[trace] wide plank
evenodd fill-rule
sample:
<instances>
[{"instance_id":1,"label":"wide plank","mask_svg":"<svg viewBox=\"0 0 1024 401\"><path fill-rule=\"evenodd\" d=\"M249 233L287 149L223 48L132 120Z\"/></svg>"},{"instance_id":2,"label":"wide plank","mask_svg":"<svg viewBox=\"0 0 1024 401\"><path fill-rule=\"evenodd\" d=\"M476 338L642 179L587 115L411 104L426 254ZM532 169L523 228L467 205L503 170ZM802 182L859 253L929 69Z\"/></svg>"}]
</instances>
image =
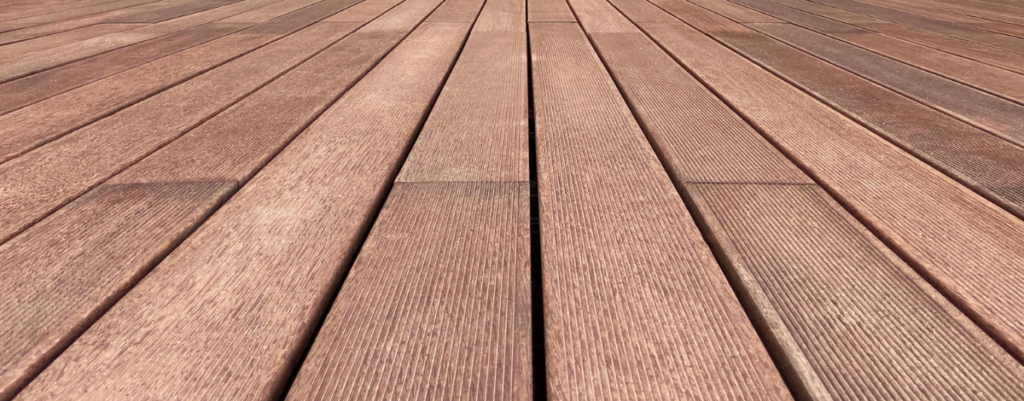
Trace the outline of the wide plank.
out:
<instances>
[{"instance_id":1,"label":"wide plank","mask_svg":"<svg viewBox=\"0 0 1024 401\"><path fill-rule=\"evenodd\" d=\"M549 398L627 399L632 398L790 399L790 394L664 169L579 26L565 23L530 23L535 116L547 382Z\"/></svg>"},{"instance_id":2,"label":"wide plank","mask_svg":"<svg viewBox=\"0 0 1024 401\"><path fill-rule=\"evenodd\" d=\"M396 9L381 19L400 19L411 14L404 31L373 31L373 24L351 35L207 122L67 205L0 248L0 257L9 270L1 285L11 285L0 297L0 305L13 305L0 314L0 326L9 327L4 336L10 346L0 351L0 387L6 394L22 386L146 274L163 256L204 220L177 218L181 213L181 202L158 203L167 187L209 185L217 191L190 192L190 212L206 217L250 178L304 128L401 40L437 3L411 0L409 6ZM121 193L119 188L130 188L133 196L119 196L115 203L106 193ZM109 221L103 224L83 224L94 221ZM34 319L23 319L24 314L34 314ZM63 241L73 235L74 241Z\"/></svg>"},{"instance_id":3,"label":"wide plank","mask_svg":"<svg viewBox=\"0 0 1024 401\"><path fill-rule=\"evenodd\" d=\"M25 400L67 397L84 400L136 399L150 397L192 399L279 399L336 291L344 269L350 263L406 152L468 33L468 24L427 22L422 25L295 140L22 391L19 396Z\"/></svg>"}]
</instances>

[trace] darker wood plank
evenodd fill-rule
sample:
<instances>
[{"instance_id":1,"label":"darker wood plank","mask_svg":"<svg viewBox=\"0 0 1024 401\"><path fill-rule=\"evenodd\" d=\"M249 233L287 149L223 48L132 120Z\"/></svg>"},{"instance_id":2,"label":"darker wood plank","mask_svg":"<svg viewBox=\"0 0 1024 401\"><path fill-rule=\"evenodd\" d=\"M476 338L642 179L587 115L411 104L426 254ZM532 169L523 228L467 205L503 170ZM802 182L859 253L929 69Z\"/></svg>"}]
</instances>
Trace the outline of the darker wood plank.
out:
<instances>
[{"instance_id":1,"label":"darker wood plank","mask_svg":"<svg viewBox=\"0 0 1024 401\"><path fill-rule=\"evenodd\" d=\"M158 10L143 13L139 13L115 19L109 22L130 23L154 23L180 17L237 2L240 0L203 0L201 1L194 1Z\"/></svg>"},{"instance_id":2,"label":"darker wood plank","mask_svg":"<svg viewBox=\"0 0 1024 401\"><path fill-rule=\"evenodd\" d=\"M786 388L663 168L580 28L574 24L530 24L537 139L537 157L548 396L564 400L583 390L592 399L650 398L789 399Z\"/></svg>"},{"instance_id":3,"label":"darker wood plank","mask_svg":"<svg viewBox=\"0 0 1024 401\"><path fill-rule=\"evenodd\" d=\"M1024 259L1024 245L1015 239L1024 236L1024 222L899 149L873 133L747 60L700 32L683 23L659 24L638 22L645 32L728 102L855 216L1015 357L1024 357L1024 333L1019 330L1022 317L1018 312L1024 300L1016 283L1024 282L1020 261ZM674 14L685 21L690 15Z\"/></svg>"},{"instance_id":4,"label":"darker wood plank","mask_svg":"<svg viewBox=\"0 0 1024 401\"><path fill-rule=\"evenodd\" d=\"M26 400L51 398L56 395L85 400L148 397L200 399L278 399L292 373L338 286L344 267L349 264L402 159L466 36L468 24L425 23L306 130L56 360L19 395Z\"/></svg>"}]
</instances>

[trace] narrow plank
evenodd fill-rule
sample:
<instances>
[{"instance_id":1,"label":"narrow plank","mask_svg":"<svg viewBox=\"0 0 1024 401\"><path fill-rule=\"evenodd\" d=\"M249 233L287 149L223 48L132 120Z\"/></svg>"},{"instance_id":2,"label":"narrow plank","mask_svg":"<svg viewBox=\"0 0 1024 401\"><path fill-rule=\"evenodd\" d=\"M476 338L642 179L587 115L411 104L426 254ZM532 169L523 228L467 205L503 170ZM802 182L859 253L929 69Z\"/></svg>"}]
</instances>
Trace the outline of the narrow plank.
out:
<instances>
[{"instance_id":1,"label":"narrow plank","mask_svg":"<svg viewBox=\"0 0 1024 401\"><path fill-rule=\"evenodd\" d=\"M1024 368L819 188L807 185L691 184L685 186L729 271L741 285L762 326L771 327L768 342L789 360L804 362L785 364L798 381L821 383L821 389L809 388L810 399L1016 399L1024 397Z\"/></svg>"},{"instance_id":2,"label":"narrow plank","mask_svg":"<svg viewBox=\"0 0 1024 401\"><path fill-rule=\"evenodd\" d=\"M0 115L4 114L88 84L192 47L214 40L245 28L248 24L214 22L210 24L203 25L163 37L129 46L5 83L0 85Z\"/></svg>"},{"instance_id":3,"label":"narrow plank","mask_svg":"<svg viewBox=\"0 0 1024 401\"><path fill-rule=\"evenodd\" d=\"M25 57L31 57L32 53L41 51L112 33L120 32L138 27L138 24L98 24L84 27L38 38L0 46L0 63L5 63Z\"/></svg>"},{"instance_id":4,"label":"narrow plank","mask_svg":"<svg viewBox=\"0 0 1024 401\"><path fill-rule=\"evenodd\" d=\"M240 0L205 0L190 2L175 6L143 13L139 13L115 19L109 22L119 23L155 23L192 14L210 9L220 7L229 4L238 2Z\"/></svg>"},{"instance_id":5,"label":"narrow plank","mask_svg":"<svg viewBox=\"0 0 1024 401\"><path fill-rule=\"evenodd\" d=\"M1024 370L1005 352L832 200L806 176L636 28L608 31L608 24L591 24L590 11L607 15L618 13L603 0L571 0L581 22L626 97L681 192L688 197L704 229L726 266L767 341L795 392L806 399L859 399L954 398L975 394L983 398L1009 398L1024 395L1020 381ZM703 149L703 157L691 157L691 147L657 146L664 142L715 143ZM718 144L710 141L721 130L730 134ZM694 115L678 116L679 110L693 110ZM773 169L752 169L750 165L767 165ZM588 7L575 6L589 1L596 4Z\"/></svg>"},{"instance_id":6,"label":"narrow plank","mask_svg":"<svg viewBox=\"0 0 1024 401\"><path fill-rule=\"evenodd\" d=\"M938 50L954 54L1011 71L1024 73L1024 55L1010 52L994 47L913 28L836 8L804 0L773 0L773 1L804 11L813 13L887 35L892 37L926 46Z\"/></svg>"},{"instance_id":7,"label":"narrow plank","mask_svg":"<svg viewBox=\"0 0 1024 401\"><path fill-rule=\"evenodd\" d=\"M783 5L778 2L763 0L729 0L732 2L763 13L811 30L825 34L842 33L864 33L869 31L857 26L838 22L834 20L799 10Z\"/></svg>"},{"instance_id":8,"label":"narrow plank","mask_svg":"<svg viewBox=\"0 0 1024 401\"><path fill-rule=\"evenodd\" d=\"M14 158L77 129L94 122L161 91L201 74L243 55L248 55L250 61L255 59L251 52L314 23L351 5L359 0L342 0L331 3L329 8L316 8L317 13L294 12L230 35L148 63L37 103L0 117L0 151L0 162Z\"/></svg>"},{"instance_id":9,"label":"narrow plank","mask_svg":"<svg viewBox=\"0 0 1024 401\"><path fill-rule=\"evenodd\" d=\"M469 24L425 23L313 124L95 324L18 395L25 400L67 397L85 400L147 397L197 399L278 399L315 328L314 324L325 312L342 275L341 267L353 260L358 239L362 237L392 178L467 34Z\"/></svg>"},{"instance_id":10,"label":"narrow plank","mask_svg":"<svg viewBox=\"0 0 1024 401\"><path fill-rule=\"evenodd\" d=\"M902 1L881 2L866 0L861 0L862 2L882 7L904 12L910 14L980 30L1007 36L1021 38L1024 34L1024 26L985 19L957 13L951 13L932 6L911 3Z\"/></svg>"},{"instance_id":11,"label":"narrow plank","mask_svg":"<svg viewBox=\"0 0 1024 401\"><path fill-rule=\"evenodd\" d=\"M875 135L871 132L684 23L638 23L643 30L739 112L845 207L907 261L918 272L1018 359L1024 357L1024 338L1019 311L1024 302L1018 283L1024 282L1024 246L1017 239L1024 235L1024 222ZM674 14L684 21L691 17L687 14ZM1021 188L1005 188L1010 192Z\"/></svg>"},{"instance_id":12,"label":"narrow plank","mask_svg":"<svg viewBox=\"0 0 1024 401\"><path fill-rule=\"evenodd\" d=\"M815 2L832 6L902 24L930 31L944 35L961 38L1001 48L1018 53L1024 53L1024 39L1016 37L994 33L978 29L936 20L851 0L812 0Z\"/></svg>"},{"instance_id":13,"label":"narrow plank","mask_svg":"<svg viewBox=\"0 0 1024 401\"><path fill-rule=\"evenodd\" d=\"M121 16L139 12L145 12L167 7L168 4L175 4L181 0L163 0L129 7L66 20L31 26L7 31L0 27L0 40L0 44L6 44L30 39L105 22Z\"/></svg>"},{"instance_id":14,"label":"narrow plank","mask_svg":"<svg viewBox=\"0 0 1024 401\"><path fill-rule=\"evenodd\" d=\"M264 7L236 15L232 17L225 19L224 22L243 22L260 23L305 7L319 2L322 0L286 0Z\"/></svg>"},{"instance_id":15,"label":"narrow plank","mask_svg":"<svg viewBox=\"0 0 1024 401\"><path fill-rule=\"evenodd\" d=\"M333 306L331 312L287 400L445 399L532 400L530 319L529 183L480 183L446 182L442 183L396 183Z\"/></svg>"},{"instance_id":16,"label":"narrow plank","mask_svg":"<svg viewBox=\"0 0 1024 401\"><path fill-rule=\"evenodd\" d=\"M80 16L83 16L105 11L113 10L135 5L153 2L157 0L119 0L115 1L97 1L90 5L84 4L80 7L66 7L63 5L58 5L59 8L51 12L7 20L4 22L19 24L39 24L64 20Z\"/></svg>"},{"instance_id":17,"label":"narrow plank","mask_svg":"<svg viewBox=\"0 0 1024 401\"><path fill-rule=\"evenodd\" d=\"M11 328L4 333L10 347L0 351L0 389L10 392L21 387L150 270L157 261L183 239L179 234L193 231L203 219L175 219L181 212L181 203L152 204L170 183L203 183L218 184L216 192L191 192L192 212L205 216L213 212L226 195L232 194L331 103L388 52L437 4L413 1L376 20L407 20L405 31L376 30L373 22L150 156L87 193L0 248L0 258L9 269L11 288L0 296L0 304L15 305L19 299L34 299L23 307L10 307L0 317L0 325ZM121 193L119 188L130 188L137 196L117 197L115 208L108 193ZM118 213L137 209L146 210L146 214ZM80 224L84 221L109 221L109 224ZM75 241L66 243L62 239L73 233ZM36 315L32 320L22 319L25 314Z\"/></svg>"},{"instance_id":18,"label":"narrow plank","mask_svg":"<svg viewBox=\"0 0 1024 401\"><path fill-rule=\"evenodd\" d=\"M287 399L532 399L529 209L527 60L525 0L487 1L460 56L411 151L386 202L296 380ZM428 19L455 19L451 12L471 10L464 1L459 8L440 9ZM481 82L482 74L493 82Z\"/></svg>"},{"instance_id":19,"label":"narrow plank","mask_svg":"<svg viewBox=\"0 0 1024 401\"><path fill-rule=\"evenodd\" d=\"M344 37L359 25L352 23L335 23L321 22L165 91L12 160L0 165L0 222L0 240L6 240L56 209L198 125L293 67Z\"/></svg>"},{"instance_id":20,"label":"narrow plank","mask_svg":"<svg viewBox=\"0 0 1024 401\"><path fill-rule=\"evenodd\" d=\"M970 87L819 34L790 24L748 24L754 29L807 52L858 75L933 107L1019 145L1024 145L1024 106L980 91Z\"/></svg>"},{"instance_id":21,"label":"narrow plank","mask_svg":"<svg viewBox=\"0 0 1024 401\"><path fill-rule=\"evenodd\" d=\"M533 68L544 312L548 396L563 400L581 393L591 399L652 398L789 399L789 393L670 180L581 29L575 24L531 23L530 32Z\"/></svg>"},{"instance_id":22,"label":"narrow plank","mask_svg":"<svg viewBox=\"0 0 1024 401\"><path fill-rule=\"evenodd\" d=\"M1024 218L1024 201L1004 192L1005 188L1024 187L1024 149L993 136L983 131L870 82L760 34L750 32L746 33L719 33L711 35L723 43L864 125L994 202Z\"/></svg>"},{"instance_id":23,"label":"narrow plank","mask_svg":"<svg viewBox=\"0 0 1024 401\"><path fill-rule=\"evenodd\" d=\"M0 65L0 82L4 82L105 52L218 20L254 8L278 1L279 0L248 0L194 14L187 16L144 26L127 31L107 35L35 53L31 57Z\"/></svg>"},{"instance_id":24,"label":"narrow plank","mask_svg":"<svg viewBox=\"0 0 1024 401\"><path fill-rule=\"evenodd\" d=\"M569 8L567 2L563 0L528 0L527 15L528 22L576 22L575 16Z\"/></svg>"},{"instance_id":25,"label":"narrow plank","mask_svg":"<svg viewBox=\"0 0 1024 401\"><path fill-rule=\"evenodd\" d=\"M737 4L724 1L710 0L690 0L690 2L698 5L716 13L736 21L745 23L754 22L767 23L782 22L778 19L767 15L742 6Z\"/></svg>"}]
</instances>

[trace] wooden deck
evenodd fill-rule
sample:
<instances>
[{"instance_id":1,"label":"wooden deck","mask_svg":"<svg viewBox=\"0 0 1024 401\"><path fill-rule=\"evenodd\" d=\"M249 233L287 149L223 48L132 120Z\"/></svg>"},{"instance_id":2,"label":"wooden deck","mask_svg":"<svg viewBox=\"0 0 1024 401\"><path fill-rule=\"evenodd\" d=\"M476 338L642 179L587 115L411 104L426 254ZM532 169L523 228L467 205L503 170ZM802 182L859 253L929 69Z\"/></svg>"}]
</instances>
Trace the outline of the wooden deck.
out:
<instances>
[{"instance_id":1,"label":"wooden deck","mask_svg":"<svg viewBox=\"0 0 1024 401\"><path fill-rule=\"evenodd\" d=\"M1008 0L8 0L0 3L0 400L268 399L847 400L1024 400L1024 3Z\"/></svg>"}]
</instances>

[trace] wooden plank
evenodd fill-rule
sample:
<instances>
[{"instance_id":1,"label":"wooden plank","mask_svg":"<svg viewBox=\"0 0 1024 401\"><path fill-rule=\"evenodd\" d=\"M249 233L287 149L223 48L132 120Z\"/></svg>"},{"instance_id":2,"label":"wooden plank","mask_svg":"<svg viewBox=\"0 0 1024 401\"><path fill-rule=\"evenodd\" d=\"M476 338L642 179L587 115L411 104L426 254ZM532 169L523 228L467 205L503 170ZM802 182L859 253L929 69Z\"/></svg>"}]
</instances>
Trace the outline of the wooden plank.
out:
<instances>
[{"instance_id":1,"label":"wooden plank","mask_svg":"<svg viewBox=\"0 0 1024 401\"><path fill-rule=\"evenodd\" d=\"M270 3L278 0L248 0L171 20L144 26L131 30L107 35L35 53L30 57L0 65L0 82L4 82L105 52L211 22ZM329 0L325 1L335 3Z\"/></svg>"},{"instance_id":2,"label":"wooden plank","mask_svg":"<svg viewBox=\"0 0 1024 401\"><path fill-rule=\"evenodd\" d=\"M1024 199L1016 199L1008 193L1003 193L1005 188L1024 187L1024 149L1007 142L928 107L871 83L859 77L760 34L750 32L713 34L711 35L735 50L871 129L892 142L996 203L1019 216L1024 216Z\"/></svg>"},{"instance_id":3,"label":"wooden plank","mask_svg":"<svg viewBox=\"0 0 1024 401\"><path fill-rule=\"evenodd\" d=\"M661 24L638 22L645 32L753 124L777 146L941 292L1018 359L1024 357L1024 333L1019 312L1024 302L1018 283L1024 282L1024 246L1016 239L1024 236L1024 222L994 205L864 128L682 22ZM691 18L686 14L675 14L681 19Z\"/></svg>"},{"instance_id":4,"label":"wooden plank","mask_svg":"<svg viewBox=\"0 0 1024 401\"><path fill-rule=\"evenodd\" d=\"M532 399L529 209L527 60L525 1L487 1L387 200L291 390L288 399L414 399L422 397L444 399ZM479 9L457 1L462 7L439 10L428 19L457 20L451 11Z\"/></svg>"},{"instance_id":5,"label":"wooden plank","mask_svg":"<svg viewBox=\"0 0 1024 401\"><path fill-rule=\"evenodd\" d=\"M119 0L115 1L96 1L95 4L85 4L81 7L67 7L63 5L58 5L59 8L51 12L7 20L4 22L19 24L39 24L64 20L75 17L88 15L100 12L118 9L141 4L152 2L156 0Z\"/></svg>"},{"instance_id":6,"label":"wooden plank","mask_svg":"<svg viewBox=\"0 0 1024 401\"><path fill-rule=\"evenodd\" d=\"M532 400L530 310L529 183L487 183L441 182L437 183L396 183L351 271L287 399L292 400L323 399L449 399Z\"/></svg>"},{"instance_id":7,"label":"wooden plank","mask_svg":"<svg viewBox=\"0 0 1024 401\"><path fill-rule=\"evenodd\" d=\"M895 255L821 189L808 185L690 184L685 186L729 271L763 327L770 327L768 341L789 363L782 364L796 380L807 384L809 399L1015 399L1024 397L1024 368Z\"/></svg>"},{"instance_id":8,"label":"wooden plank","mask_svg":"<svg viewBox=\"0 0 1024 401\"><path fill-rule=\"evenodd\" d=\"M203 0L201 1L195 1L175 6L143 13L139 13L119 18L110 22L136 23L154 23L180 17L238 2L240 0Z\"/></svg>"},{"instance_id":9,"label":"wooden plank","mask_svg":"<svg viewBox=\"0 0 1024 401\"><path fill-rule=\"evenodd\" d=\"M175 4L183 0L160 0L152 3L148 3L116 10L109 11L67 20L26 27L19 29L7 31L0 33L0 44L12 43L83 27L105 22L118 17L138 12L145 12L166 7L170 4ZM0 32L5 30L1 27Z\"/></svg>"},{"instance_id":10,"label":"wooden plank","mask_svg":"<svg viewBox=\"0 0 1024 401\"><path fill-rule=\"evenodd\" d=\"M831 63L888 88L933 107L1019 145L1024 145L1024 106L977 90L970 87L819 34L788 24L748 24L754 29L814 55Z\"/></svg>"},{"instance_id":11,"label":"wooden plank","mask_svg":"<svg viewBox=\"0 0 1024 401\"><path fill-rule=\"evenodd\" d=\"M12 276L32 278L0 294L0 305L25 305L7 308L0 316L0 326L9 327L3 334L12 346L0 351L0 389L5 393L21 387L150 270L155 263L201 223L203 219L177 219L183 208L181 202L155 203L169 186L173 188L218 184L205 192L189 191L189 212L205 216L218 207L223 199L250 178L332 102L398 43L437 3L414 1L385 15L382 19L408 19L405 31L359 31L346 38L212 119L84 195L0 248L0 258ZM130 188L132 196L110 195L122 193L121 188ZM33 314L37 317L25 322L23 314ZM67 243L62 239L72 234L76 240ZM31 303L19 303L19 299L32 299ZM82 224L101 220L105 224ZM141 215L129 211L146 210Z\"/></svg>"},{"instance_id":12,"label":"wooden plank","mask_svg":"<svg viewBox=\"0 0 1024 401\"><path fill-rule=\"evenodd\" d=\"M224 20L226 22L243 22L260 23L308 6L319 2L322 0L288 0L281 1L271 5L236 15Z\"/></svg>"},{"instance_id":13,"label":"wooden plank","mask_svg":"<svg viewBox=\"0 0 1024 401\"><path fill-rule=\"evenodd\" d=\"M527 15L528 22L576 22L576 19L565 0L528 0Z\"/></svg>"},{"instance_id":14,"label":"wooden plank","mask_svg":"<svg viewBox=\"0 0 1024 401\"><path fill-rule=\"evenodd\" d=\"M951 13L932 6L917 4L896 0L889 2L881 2L866 0L859 0L862 2L907 13L918 16L994 33L1019 38L1024 34L1024 26L996 21L955 13Z\"/></svg>"},{"instance_id":15,"label":"wooden plank","mask_svg":"<svg viewBox=\"0 0 1024 401\"><path fill-rule=\"evenodd\" d=\"M352 23L335 23L321 22L143 101L0 165L0 226L0 240L6 240L61 206L173 140L348 34L359 25Z\"/></svg>"},{"instance_id":16,"label":"wooden plank","mask_svg":"<svg viewBox=\"0 0 1024 401\"><path fill-rule=\"evenodd\" d=\"M529 132L528 86L525 0L497 0L484 7L459 59L437 101L398 177L398 182L529 182ZM450 12L445 12L443 19L452 20Z\"/></svg>"},{"instance_id":17,"label":"wooden plank","mask_svg":"<svg viewBox=\"0 0 1024 401\"><path fill-rule=\"evenodd\" d=\"M163 37L129 46L15 80L0 85L0 115L4 114L110 76L166 56L219 38L247 27L247 24L215 23L203 25Z\"/></svg>"},{"instance_id":18,"label":"wooden plank","mask_svg":"<svg viewBox=\"0 0 1024 401\"><path fill-rule=\"evenodd\" d=\"M310 25L354 3L359 0L342 0L332 3L330 8L316 8L317 13L291 13L227 36L151 62L24 108L0 117L0 162L9 160L157 93L223 64ZM256 56L248 55L250 61Z\"/></svg>"},{"instance_id":19,"label":"wooden plank","mask_svg":"<svg viewBox=\"0 0 1024 401\"><path fill-rule=\"evenodd\" d=\"M889 22L804 0L772 0L788 6L881 33L892 37L926 46L1015 72L1024 73L1024 55L1008 52L1002 49L965 40L942 35L923 30L911 28L904 25Z\"/></svg>"},{"instance_id":20,"label":"wooden plank","mask_svg":"<svg viewBox=\"0 0 1024 401\"><path fill-rule=\"evenodd\" d=\"M25 57L31 57L31 53L42 51L56 47L108 34L127 30L138 27L138 24L97 24L91 26L75 29L38 38L0 46L0 62L6 63Z\"/></svg>"},{"instance_id":21,"label":"wooden plank","mask_svg":"<svg viewBox=\"0 0 1024 401\"><path fill-rule=\"evenodd\" d=\"M779 399L789 399L790 395L662 166L582 31L576 24L530 23L532 53L545 332L548 395L555 399L565 399L581 393L592 399L654 398Z\"/></svg>"},{"instance_id":22,"label":"wooden plank","mask_svg":"<svg viewBox=\"0 0 1024 401\"><path fill-rule=\"evenodd\" d=\"M469 24L425 23L314 123L96 323L18 395L25 400L64 397L101 400L145 397L196 399L278 399L335 292L345 266L354 258L358 245L417 130L467 34Z\"/></svg>"}]
</instances>

